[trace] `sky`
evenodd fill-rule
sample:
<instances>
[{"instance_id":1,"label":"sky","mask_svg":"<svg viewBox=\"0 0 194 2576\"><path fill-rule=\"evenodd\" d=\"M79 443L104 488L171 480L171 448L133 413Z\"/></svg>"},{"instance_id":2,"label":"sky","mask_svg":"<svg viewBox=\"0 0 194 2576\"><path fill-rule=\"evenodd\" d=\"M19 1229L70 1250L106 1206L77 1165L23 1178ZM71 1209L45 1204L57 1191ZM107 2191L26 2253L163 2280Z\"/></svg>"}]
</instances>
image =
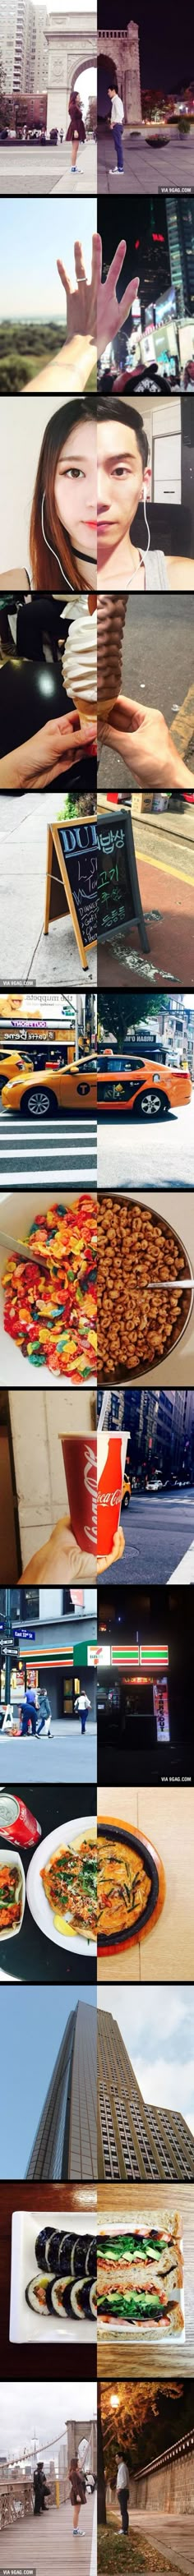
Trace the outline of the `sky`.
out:
<instances>
[{"instance_id":1,"label":"sky","mask_svg":"<svg viewBox=\"0 0 194 2576\"><path fill-rule=\"evenodd\" d=\"M0 2176L2 2180L13 2178L13 2166L15 2179L24 2179L44 2101L70 2013L78 2002L86 1999L86 1987L70 1987L67 1998L55 1988L17 1988L14 1983L13 1992L7 1985L0 1990L0 2062L4 2069L1 2104L0 2159ZM96 2003L96 1990L91 1987L89 2000L92 2008Z\"/></svg>"},{"instance_id":2,"label":"sky","mask_svg":"<svg viewBox=\"0 0 194 2576\"><path fill-rule=\"evenodd\" d=\"M170 89L180 83L180 98L182 94L182 84L193 80L193 32L191 0L185 0L184 12L177 12L177 0L171 0L171 6L169 10L169 0L163 0L162 9L156 10L156 0L149 0L145 9L145 0L139 0L134 16L139 29L140 66L142 87L159 87L163 85ZM117 30L119 22L118 0L103 0L99 0L98 11L98 29L110 29L112 38L114 26ZM130 14L128 0L122 0L122 28L126 28L129 22ZM111 40L110 50L113 54L113 45Z\"/></svg>"},{"instance_id":3,"label":"sky","mask_svg":"<svg viewBox=\"0 0 194 2576\"><path fill-rule=\"evenodd\" d=\"M50 2443L53 2451L55 2438L63 2437L67 2420L91 2419L96 2416L96 2385L90 2382L65 2382L61 2390L59 2382L56 2389L54 2382L48 2383L44 2392L44 2380L27 2386L22 2380L18 2386L11 2382L1 2386L1 2412L0 2455L11 2456L18 2449L19 2455L28 2443L34 2445L35 2436L38 2444L42 2442Z\"/></svg>"},{"instance_id":4,"label":"sky","mask_svg":"<svg viewBox=\"0 0 194 2576\"><path fill-rule=\"evenodd\" d=\"M69 200L56 202L51 198L41 199L41 235L40 230L40 198L25 198L25 224L22 198L4 199L4 245L0 287L0 319L35 319L39 317L66 321L66 297L58 276L56 263L59 256L74 281L74 238L81 239L88 276L90 275L92 234L96 227L96 200L79 198L76 193L76 215L74 203Z\"/></svg>"},{"instance_id":5,"label":"sky","mask_svg":"<svg viewBox=\"0 0 194 2576\"><path fill-rule=\"evenodd\" d=\"M142 1996L140 1990L127 1988L122 1997L119 1987L111 1987L110 2008L117 2022L134 2069L144 2099L154 2105L181 2111L194 2135L194 2006L193 1989L186 1985L177 1987L159 1987L156 1991L144 1988ZM107 1987L101 1985L99 2001L100 2008L107 2009Z\"/></svg>"}]
</instances>

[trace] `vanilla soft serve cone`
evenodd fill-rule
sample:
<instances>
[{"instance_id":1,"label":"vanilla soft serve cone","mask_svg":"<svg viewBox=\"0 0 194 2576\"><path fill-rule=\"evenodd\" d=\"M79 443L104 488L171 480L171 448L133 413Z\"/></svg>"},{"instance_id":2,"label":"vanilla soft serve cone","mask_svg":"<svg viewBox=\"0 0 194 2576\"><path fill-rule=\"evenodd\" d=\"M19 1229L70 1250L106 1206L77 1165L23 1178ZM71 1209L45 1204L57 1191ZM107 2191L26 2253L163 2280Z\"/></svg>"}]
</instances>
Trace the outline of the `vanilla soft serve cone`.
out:
<instances>
[{"instance_id":1,"label":"vanilla soft serve cone","mask_svg":"<svg viewBox=\"0 0 194 2576\"><path fill-rule=\"evenodd\" d=\"M86 724L87 718L93 719L96 725L97 709L97 612L95 594L90 594L76 601L77 614L75 614L75 602L73 606L73 616L63 654L62 665L63 680L68 694L72 699L80 719L80 723Z\"/></svg>"}]
</instances>

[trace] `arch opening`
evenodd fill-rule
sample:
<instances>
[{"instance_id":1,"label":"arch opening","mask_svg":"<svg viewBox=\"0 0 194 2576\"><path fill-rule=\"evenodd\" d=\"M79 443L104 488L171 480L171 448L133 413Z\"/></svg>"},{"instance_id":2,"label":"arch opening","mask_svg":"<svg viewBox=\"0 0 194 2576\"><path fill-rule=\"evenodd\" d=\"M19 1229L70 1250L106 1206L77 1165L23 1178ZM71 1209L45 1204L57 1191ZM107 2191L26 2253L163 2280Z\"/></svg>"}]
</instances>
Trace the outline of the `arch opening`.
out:
<instances>
[{"instance_id":1,"label":"arch opening","mask_svg":"<svg viewBox=\"0 0 194 2576\"><path fill-rule=\"evenodd\" d=\"M117 78L116 63L112 57L103 53L99 54L98 65L98 125L107 123L110 115L110 99L108 94L110 87L117 87Z\"/></svg>"}]
</instances>

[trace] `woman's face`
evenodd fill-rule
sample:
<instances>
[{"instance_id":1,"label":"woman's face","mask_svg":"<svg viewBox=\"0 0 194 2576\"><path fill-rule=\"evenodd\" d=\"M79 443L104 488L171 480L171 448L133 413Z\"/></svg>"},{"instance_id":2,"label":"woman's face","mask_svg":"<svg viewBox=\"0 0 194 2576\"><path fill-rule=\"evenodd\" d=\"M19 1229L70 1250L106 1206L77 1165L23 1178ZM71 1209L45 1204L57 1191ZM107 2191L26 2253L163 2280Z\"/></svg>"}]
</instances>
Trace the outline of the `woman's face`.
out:
<instances>
[{"instance_id":1,"label":"woman's face","mask_svg":"<svg viewBox=\"0 0 194 2576\"><path fill-rule=\"evenodd\" d=\"M135 429L123 422L119 423L110 417L104 421L99 421L97 433L97 486L98 492L97 515L98 549L98 563L108 547L111 553L114 545L122 542L134 519L141 494L144 477L142 459L137 443Z\"/></svg>"},{"instance_id":2,"label":"woman's face","mask_svg":"<svg viewBox=\"0 0 194 2576\"><path fill-rule=\"evenodd\" d=\"M67 531L76 553L76 549L86 556L96 559L97 529L97 436L95 419L86 419L73 427L61 449L56 469L54 490L55 504L61 525Z\"/></svg>"}]
</instances>

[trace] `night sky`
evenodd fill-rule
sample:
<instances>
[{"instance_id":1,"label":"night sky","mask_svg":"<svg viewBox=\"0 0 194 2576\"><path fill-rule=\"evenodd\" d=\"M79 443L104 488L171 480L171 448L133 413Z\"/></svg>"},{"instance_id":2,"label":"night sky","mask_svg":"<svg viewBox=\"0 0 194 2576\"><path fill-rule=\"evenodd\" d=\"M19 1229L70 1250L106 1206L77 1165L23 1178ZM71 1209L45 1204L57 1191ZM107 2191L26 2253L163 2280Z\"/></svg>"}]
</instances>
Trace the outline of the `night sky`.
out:
<instances>
[{"instance_id":1,"label":"night sky","mask_svg":"<svg viewBox=\"0 0 194 2576\"><path fill-rule=\"evenodd\" d=\"M184 12L180 11L178 20L177 0L162 0L162 8L157 9L156 0L150 0L146 10L144 0L137 0L137 8L133 8L133 19L138 23L139 33L141 84L144 89L150 86L157 89L163 87L167 91L179 87L181 96L183 87L193 80L194 68L193 25L193 13L191 7L191 0L185 0ZM122 0L121 12L115 0L98 0L98 30L118 29L120 17L123 29L130 23L130 9L129 0ZM112 57L112 43L110 49Z\"/></svg>"}]
</instances>

